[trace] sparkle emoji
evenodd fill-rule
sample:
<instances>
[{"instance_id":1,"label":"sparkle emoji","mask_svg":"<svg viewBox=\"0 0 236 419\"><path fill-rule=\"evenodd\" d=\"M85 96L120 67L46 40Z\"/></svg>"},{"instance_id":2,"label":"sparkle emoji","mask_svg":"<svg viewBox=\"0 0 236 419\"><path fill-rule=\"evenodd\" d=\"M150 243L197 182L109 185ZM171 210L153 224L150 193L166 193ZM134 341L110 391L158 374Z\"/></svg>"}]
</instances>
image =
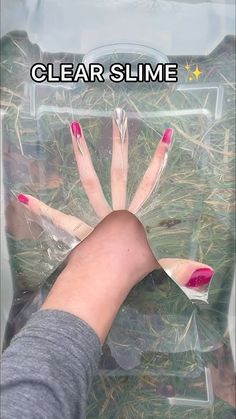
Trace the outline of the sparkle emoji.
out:
<instances>
[{"instance_id":1,"label":"sparkle emoji","mask_svg":"<svg viewBox=\"0 0 236 419\"><path fill-rule=\"evenodd\" d=\"M191 81L195 79L198 80L200 76L202 73L202 72L199 68L198 63L195 67L195 70L193 71L192 72L191 67L188 62L187 64L186 62L186 65L184 67L188 74L188 80Z\"/></svg>"},{"instance_id":2,"label":"sparkle emoji","mask_svg":"<svg viewBox=\"0 0 236 419\"><path fill-rule=\"evenodd\" d=\"M196 67L195 71L193 71L193 75L195 76L196 80L198 80L200 76L202 73L202 72L199 68L197 64Z\"/></svg>"},{"instance_id":3,"label":"sparkle emoji","mask_svg":"<svg viewBox=\"0 0 236 419\"><path fill-rule=\"evenodd\" d=\"M190 66L187 62L185 66L186 71L190 71Z\"/></svg>"}]
</instances>

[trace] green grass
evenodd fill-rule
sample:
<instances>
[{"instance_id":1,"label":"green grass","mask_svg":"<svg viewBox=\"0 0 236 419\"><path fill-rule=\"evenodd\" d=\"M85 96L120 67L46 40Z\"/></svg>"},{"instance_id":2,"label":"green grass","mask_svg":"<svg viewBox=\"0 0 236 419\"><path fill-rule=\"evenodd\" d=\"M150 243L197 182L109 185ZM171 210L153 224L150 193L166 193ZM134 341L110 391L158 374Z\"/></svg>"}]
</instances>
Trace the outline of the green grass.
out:
<instances>
[{"instance_id":1,"label":"green grass","mask_svg":"<svg viewBox=\"0 0 236 419\"><path fill-rule=\"evenodd\" d=\"M179 91L172 85L167 88L153 84L142 86L108 85L79 85L73 91L36 86L35 96L26 94L25 81L29 79L30 63L38 60L40 53L37 47L33 48L24 34L14 33L2 39L2 89L1 102L5 112L3 123L3 149L11 155L15 154L21 163L13 169L4 153L3 159L6 194L11 200L18 191L33 194L52 206L70 214L77 215L93 226L98 222L80 183L72 151L68 125L73 118L80 118L105 195L110 203L111 115L115 107L120 106L132 114L129 119L129 135L130 139L128 196L130 200L148 164L164 128L171 126L175 129L175 141L169 157L167 169L159 187L142 209L139 216L146 229L151 246L157 257L171 257L192 258L211 265L217 271L209 292L209 304L202 306L193 305L176 285L169 279L151 275L134 289L125 303L108 338L100 371L94 381L88 405L88 418L170 418L174 417L209 418L231 418L231 410L227 404L218 399L209 410L194 407L170 407L165 395L206 399L203 367L214 359L214 345L223 342L228 348L229 344L226 322L228 303L231 290L234 242L233 237L234 223L233 219L235 110L234 96L235 92L234 73L235 62L233 38L228 38L208 57L178 57L180 83L188 83L189 88L200 83L223 86L222 117L215 121L216 90ZM61 238L57 242L46 232L42 232L39 238L20 240L8 236L12 271L16 288L23 290L37 290L68 252L71 242L63 243L63 234L53 231ZM32 175L30 162L39 162L46 174L55 170L62 180L61 186L51 189L42 186L45 173L39 171L36 177ZM188 82L184 65L198 63L203 72L200 82ZM35 118L29 115L29 108L33 109L33 98L38 112ZM46 53L42 58L46 60L63 59ZM135 365L134 369L122 370L117 361L129 367ZM142 112L155 112L154 118L148 118ZM183 115L185 109L192 110L192 114ZM193 112L197 109L205 109L210 112ZM68 54L66 60L75 59ZM106 116L99 117L101 110Z\"/></svg>"}]
</instances>

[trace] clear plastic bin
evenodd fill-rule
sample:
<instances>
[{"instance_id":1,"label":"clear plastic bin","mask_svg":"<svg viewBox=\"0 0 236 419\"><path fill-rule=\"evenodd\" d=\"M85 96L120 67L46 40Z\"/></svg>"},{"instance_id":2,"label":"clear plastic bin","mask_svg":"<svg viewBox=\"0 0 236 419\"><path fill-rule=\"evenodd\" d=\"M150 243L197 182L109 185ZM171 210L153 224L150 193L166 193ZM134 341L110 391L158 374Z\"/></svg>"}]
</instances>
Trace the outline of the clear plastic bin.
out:
<instances>
[{"instance_id":1,"label":"clear plastic bin","mask_svg":"<svg viewBox=\"0 0 236 419\"><path fill-rule=\"evenodd\" d=\"M83 127L93 160L106 198L110 203L111 119L115 108L122 107L127 112L129 127L129 159L128 200L130 200L147 166L164 129L170 126L175 129L175 139L164 175L157 189L137 214L145 227L152 250L158 258L172 257L198 260L213 267L216 272L207 294L195 301L162 271L155 271L133 290L122 307L105 344L98 374L94 381L88 405L88 417L118 418L178 417L187 414L192 417L207 418L214 409L214 417L230 417L231 408L217 389L216 361L227 366L230 362L235 369L234 337L233 266L234 221L233 215L234 161L234 99L235 67L233 2L129 1L54 2L49 0L40 2L17 2L3 2L4 18L2 45L2 92L1 101L4 204L5 215L2 239L4 252L2 270L4 304L1 324L5 334L4 347L40 305L69 251L78 243L77 239L43 220L39 221L21 209L14 198L18 193L30 193L56 209L79 217L93 227L99 221L89 204L79 180L71 145L68 126L72 120L79 119ZM34 83L30 78L29 69L34 62L53 63L58 67L61 62L77 63L82 61L85 65L98 61L107 69L112 62L130 62L135 75L137 62L177 62L179 79L177 84L139 83L111 83L107 77L105 83ZM194 74L197 65L202 72L197 80Z\"/></svg>"}]
</instances>

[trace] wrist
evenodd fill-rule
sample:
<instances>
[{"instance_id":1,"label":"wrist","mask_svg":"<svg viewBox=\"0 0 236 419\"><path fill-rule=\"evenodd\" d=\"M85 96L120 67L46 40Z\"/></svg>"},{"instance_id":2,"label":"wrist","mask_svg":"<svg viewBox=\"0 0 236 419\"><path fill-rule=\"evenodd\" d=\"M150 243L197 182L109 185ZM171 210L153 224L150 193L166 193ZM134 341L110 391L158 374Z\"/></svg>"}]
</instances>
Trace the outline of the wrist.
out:
<instances>
[{"instance_id":1,"label":"wrist","mask_svg":"<svg viewBox=\"0 0 236 419\"><path fill-rule=\"evenodd\" d=\"M108 332L115 317L118 312L121 305L130 291L130 286L127 286L127 282L115 280L114 282L112 278L104 277L102 279L99 273L91 277L91 272L86 273L82 271L76 274L67 269L64 270L58 278L41 309L55 309L65 311L74 315L80 318L89 324L94 329L102 344Z\"/></svg>"}]
</instances>

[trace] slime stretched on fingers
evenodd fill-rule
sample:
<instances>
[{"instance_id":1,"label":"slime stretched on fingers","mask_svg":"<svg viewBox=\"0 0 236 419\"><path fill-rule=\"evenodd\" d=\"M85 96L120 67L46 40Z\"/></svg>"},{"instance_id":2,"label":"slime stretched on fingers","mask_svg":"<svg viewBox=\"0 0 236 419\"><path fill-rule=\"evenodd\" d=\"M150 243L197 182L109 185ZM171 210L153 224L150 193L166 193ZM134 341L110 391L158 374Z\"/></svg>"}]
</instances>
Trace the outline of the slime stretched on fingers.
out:
<instances>
[{"instance_id":1,"label":"slime stretched on fingers","mask_svg":"<svg viewBox=\"0 0 236 419\"><path fill-rule=\"evenodd\" d=\"M105 197L98 177L94 168L90 153L80 123L76 121L72 122L70 129L72 140L73 149L81 182L93 209L100 219L104 218L114 210L121 210L126 209L128 168L128 135L127 116L125 110L118 108L114 111L112 122L113 136L112 141L111 186L112 208L109 205ZM157 146L152 159L132 199L128 210L135 215L149 198L159 182L162 174L166 166L169 152L173 142L173 130L169 128L164 131L162 137ZM207 265L195 261L173 258L161 259L158 262L165 271L179 286L200 291L209 284L214 274L213 269ZM20 194L17 199L31 212L50 221L57 227L77 238L81 241L88 236L93 230L93 228L75 216L65 214L58 210L52 208L30 195L24 195Z\"/></svg>"}]
</instances>

